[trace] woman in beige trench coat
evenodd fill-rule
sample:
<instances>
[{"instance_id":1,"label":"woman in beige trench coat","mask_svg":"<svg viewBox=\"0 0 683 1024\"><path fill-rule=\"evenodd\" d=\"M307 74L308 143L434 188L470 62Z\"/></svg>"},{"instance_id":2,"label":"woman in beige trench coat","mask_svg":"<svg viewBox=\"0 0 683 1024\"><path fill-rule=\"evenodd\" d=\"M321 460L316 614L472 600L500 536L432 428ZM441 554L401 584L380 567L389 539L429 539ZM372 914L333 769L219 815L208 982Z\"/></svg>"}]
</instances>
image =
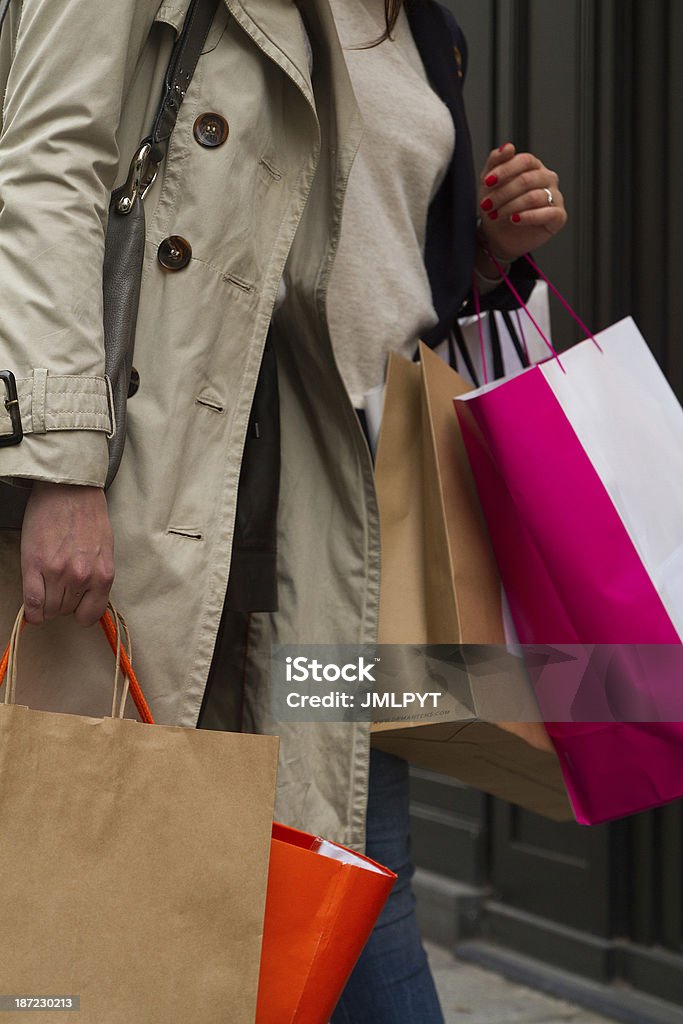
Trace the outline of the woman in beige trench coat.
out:
<instances>
[{"instance_id":1,"label":"woman in beige trench coat","mask_svg":"<svg viewBox=\"0 0 683 1024\"><path fill-rule=\"evenodd\" d=\"M366 724L278 725L268 715L268 662L270 641L367 642L375 639L379 550L372 469L362 434L334 366L320 295L329 272L344 184L361 134L358 112L327 3L315 0L308 6L308 30L315 48L329 55L319 71L314 102L306 37L295 5L279 0L227 0L219 8L158 178L146 198L147 237L135 355L141 387L128 404L128 433L123 462L106 500L113 531L116 573L112 596L132 628L137 669L157 722L194 727L201 705L227 584L241 454L264 343L285 262L294 265L298 291L288 301L297 331L283 333L278 352L282 430L280 592L287 595L277 615L253 616L246 728L281 734L281 764L275 816L296 826L309 826L347 845L363 848L368 756ZM2 34L3 121L0 148L0 280L2 284L1 361L18 379L25 439L17 446L0 448L0 476L79 485L79 514L91 522L100 512L110 427L103 359L101 263L109 192L126 177L131 156L150 129L175 33L181 27L189 0L44 3L27 0L10 8L10 30ZM57 613L79 607L78 586L71 585L22 649L22 700L47 709L97 715L106 711L112 664L98 631L82 630L75 619ZM19 535L6 531L0 537L2 575L0 629L7 633L22 597ZM58 507L40 503L48 487L37 484L23 526L45 536L46 521L67 538L79 528L68 493ZM198 143L192 128L203 112L218 112L229 124L229 145L208 148ZM157 255L170 236L184 237L192 257L180 271L163 270ZM106 591L112 566L105 550L81 590ZM50 555L61 568L70 553L55 539ZM92 507L82 509L82 486L92 488ZM28 602L45 600L26 583ZM305 231L294 240L305 210Z\"/></svg>"},{"instance_id":2,"label":"woman in beige trench coat","mask_svg":"<svg viewBox=\"0 0 683 1024\"><path fill-rule=\"evenodd\" d=\"M112 676L109 653L97 631L80 629L97 619L115 572L112 598L125 615L134 636L136 666L157 722L194 727L200 715L228 582L241 460L262 355L285 264L289 285L277 332L282 464L278 521L278 612L250 616L242 727L282 737L275 817L359 849L364 849L369 757L368 727L365 723L292 724L273 721L269 708L269 656L272 643L373 643L376 639L379 586L379 533L372 464L365 439L332 354L325 299L348 177L362 135L361 119L327 0L306 0L306 30L291 0L222 0L157 179L146 197L147 234L135 355L140 387L129 401L126 448L117 478L104 499L110 417L103 353L101 268L109 193L126 178L131 155L149 131L175 35L181 27L190 0L65 0L57 5L25 0L13 6L1 43L0 81L4 94L0 148L0 277L3 295L0 363L17 377L24 436L20 445L0 448L0 479L32 488L20 543L18 532L0 532L0 628L7 633L23 595L29 621L43 624L23 647L20 699L39 707L101 716ZM200 126L210 114L230 145L207 145ZM310 46L315 58L315 94L310 79ZM11 427L0 409L0 439Z\"/></svg>"}]
</instances>

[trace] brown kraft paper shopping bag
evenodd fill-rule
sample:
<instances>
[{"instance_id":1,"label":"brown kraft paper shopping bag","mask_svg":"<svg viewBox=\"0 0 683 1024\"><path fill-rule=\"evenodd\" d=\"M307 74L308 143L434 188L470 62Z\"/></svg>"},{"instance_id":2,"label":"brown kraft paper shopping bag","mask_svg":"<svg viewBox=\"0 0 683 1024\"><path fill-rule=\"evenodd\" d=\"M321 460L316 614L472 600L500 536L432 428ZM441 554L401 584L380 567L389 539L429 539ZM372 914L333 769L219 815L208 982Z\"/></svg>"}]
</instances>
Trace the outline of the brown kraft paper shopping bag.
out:
<instances>
[{"instance_id":1,"label":"brown kraft paper shopping bag","mask_svg":"<svg viewBox=\"0 0 683 1024\"><path fill-rule=\"evenodd\" d=\"M0 996L80 996L80 1011L65 1014L82 1024L167 1024L201 1020L202 1024L253 1024L255 1016L277 763L278 738L153 725L117 717L94 718L43 712L3 701L0 705L0 861L3 866L0 918ZM38 1009L30 1013L31 1021L54 1021L54 1009ZM7 1024L26 1020L26 1011L2 1013ZM27 628L24 643L31 644L31 627Z\"/></svg>"},{"instance_id":2,"label":"brown kraft paper shopping bag","mask_svg":"<svg viewBox=\"0 0 683 1024\"><path fill-rule=\"evenodd\" d=\"M382 542L382 573L379 643L424 645L428 644L499 645L502 652L505 641L500 580L453 407L453 397L471 389L463 379L425 345L420 345L420 363L412 363L395 354L390 356L383 416L377 452L375 479L379 504ZM429 769L450 775L470 785L557 820L571 820L572 816L557 759L543 724L523 710L518 721L492 722L488 713L500 685L508 687L503 705L528 709L533 700L521 662L502 658L499 676L470 672L466 699L446 701L446 711L422 712L419 720L373 722L372 745Z\"/></svg>"}]
</instances>

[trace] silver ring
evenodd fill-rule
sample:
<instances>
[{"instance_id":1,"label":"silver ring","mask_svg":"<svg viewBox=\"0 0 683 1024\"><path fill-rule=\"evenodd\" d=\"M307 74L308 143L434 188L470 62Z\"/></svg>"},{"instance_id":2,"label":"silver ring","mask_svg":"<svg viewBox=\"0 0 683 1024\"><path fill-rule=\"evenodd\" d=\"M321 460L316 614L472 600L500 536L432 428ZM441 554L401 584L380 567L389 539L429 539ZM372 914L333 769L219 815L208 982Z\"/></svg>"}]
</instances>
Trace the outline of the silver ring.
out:
<instances>
[{"instance_id":1,"label":"silver ring","mask_svg":"<svg viewBox=\"0 0 683 1024\"><path fill-rule=\"evenodd\" d=\"M547 196L548 205L550 206L554 205L554 198L551 189L545 187L544 190Z\"/></svg>"}]
</instances>

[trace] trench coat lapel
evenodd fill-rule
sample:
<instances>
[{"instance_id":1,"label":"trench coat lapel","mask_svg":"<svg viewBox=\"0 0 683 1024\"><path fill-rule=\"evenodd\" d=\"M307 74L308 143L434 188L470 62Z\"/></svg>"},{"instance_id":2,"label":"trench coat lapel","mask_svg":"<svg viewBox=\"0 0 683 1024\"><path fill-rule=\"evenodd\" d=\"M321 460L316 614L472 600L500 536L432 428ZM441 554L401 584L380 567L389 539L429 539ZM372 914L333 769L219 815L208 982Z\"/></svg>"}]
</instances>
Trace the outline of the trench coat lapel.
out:
<instances>
[{"instance_id":1,"label":"trench coat lapel","mask_svg":"<svg viewBox=\"0 0 683 1024\"><path fill-rule=\"evenodd\" d=\"M335 167L338 188L344 193L349 174L358 149L363 132L363 123L332 13L328 0L309 0L303 11L306 24L314 45L314 73L316 81L316 90L322 94L331 119L330 132L334 137L331 154ZM321 66L316 67L316 58Z\"/></svg>"},{"instance_id":2,"label":"trench coat lapel","mask_svg":"<svg viewBox=\"0 0 683 1024\"><path fill-rule=\"evenodd\" d=\"M309 54L301 16L293 0L224 0L230 12L254 39L259 47L280 65L286 73L291 76L314 108L313 93L309 68Z\"/></svg>"}]
</instances>

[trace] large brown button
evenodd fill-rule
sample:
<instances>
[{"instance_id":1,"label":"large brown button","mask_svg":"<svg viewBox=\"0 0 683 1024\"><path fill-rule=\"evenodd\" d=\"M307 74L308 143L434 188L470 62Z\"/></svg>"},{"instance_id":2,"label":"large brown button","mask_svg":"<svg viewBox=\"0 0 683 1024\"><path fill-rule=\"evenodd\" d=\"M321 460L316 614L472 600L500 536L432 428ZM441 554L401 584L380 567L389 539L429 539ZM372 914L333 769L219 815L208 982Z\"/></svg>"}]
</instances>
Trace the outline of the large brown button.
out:
<instances>
[{"instance_id":1,"label":"large brown button","mask_svg":"<svg viewBox=\"0 0 683 1024\"><path fill-rule=\"evenodd\" d=\"M132 367L129 382L127 397L130 398L136 394L140 385L140 377L139 373L135 367Z\"/></svg>"},{"instance_id":2,"label":"large brown button","mask_svg":"<svg viewBox=\"0 0 683 1024\"><path fill-rule=\"evenodd\" d=\"M202 113L196 120L193 129L194 137L199 144L208 148L214 148L220 146L228 139L229 127L227 120L219 114L214 112Z\"/></svg>"},{"instance_id":3,"label":"large brown button","mask_svg":"<svg viewBox=\"0 0 683 1024\"><path fill-rule=\"evenodd\" d=\"M190 243L181 236L174 235L168 237L162 241L159 247L157 256L159 262L164 269L171 271L176 271L181 270L189 264L192 254L192 249Z\"/></svg>"}]
</instances>

